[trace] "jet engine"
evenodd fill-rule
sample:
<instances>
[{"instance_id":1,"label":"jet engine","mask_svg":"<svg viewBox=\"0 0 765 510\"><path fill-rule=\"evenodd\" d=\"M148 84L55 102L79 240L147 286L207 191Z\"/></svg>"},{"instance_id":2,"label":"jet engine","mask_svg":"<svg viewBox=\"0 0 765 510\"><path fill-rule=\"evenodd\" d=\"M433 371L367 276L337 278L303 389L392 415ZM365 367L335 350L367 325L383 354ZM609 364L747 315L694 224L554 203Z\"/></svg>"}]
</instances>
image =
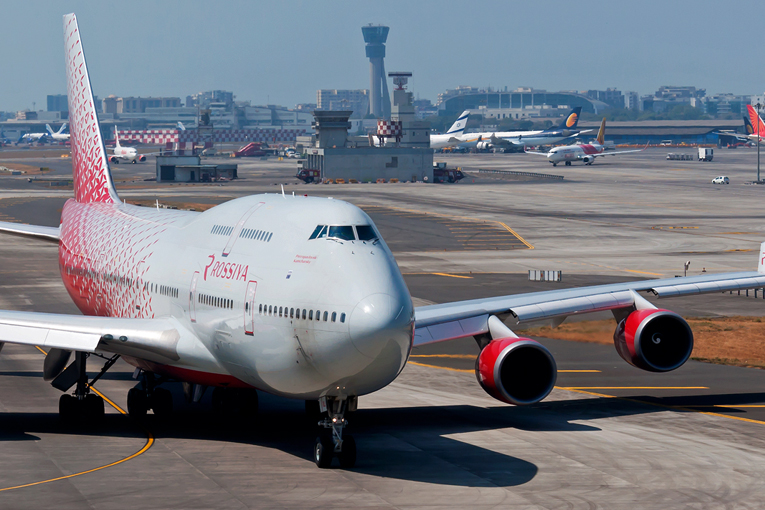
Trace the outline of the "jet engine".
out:
<instances>
[{"instance_id":1,"label":"jet engine","mask_svg":"<svg viewBox=\"0 0 765 510\"><path fill-rule=\"evenodd\" d=\"M145 155L139 155L138 160L138 161L143 162L145 162L147 158L146 157Z\"/></svg>"},{"instance_id":2,"label":"jet engine","mask_svg":"<svg viewBox=\"0 0 765 510\"><path fill-rule=\"evenodd\" d=\"M590 164L593 160L594 162L594 157L590 156L586 156L582 158L582 161L586 164Z\"/></svg>"},{"instance_id":3,"label":"jet engine","mask_svg":"<svg viewBox=\"0 0 765 510\"><path fill-rule=\"evenodd\" d=\"M479 150L490 150L493 146L491 142L487 141L478 141L476 145L476 149Z\"/></svg>"},{"instance_id":4,"label":"jet engine","mask_svg":"<svg viewBox=\"0 0 765 510\"><path fill-rule=\"evenodd\" d=\"M647 371L658 372L667 372L678 368L684 364L690 356L693 348L693 335L690 327L684 319L671 311L660 309L645 309L634 311L626 318L619 323L614 334L614 343L617 351L624 360L636 367Z\"/></svg>"},{"instance_id":5,"label":"jet engine","mask_svg":"<svg viewBox=\"0 0 765 510\"><path fill-rule=\"evenodd\" d=\"M118 164L119 163L119 159L118 158L114 156L110 156L109 158L109 162L112 163Z\"/></svg>"},{"instance_id":6,"label":"jet engine","mask_svg":"<svg viewBox=\"0 0 765 510\"><path fill-rule=\"evenodd\" d=\"M557 377L556 363L548 350L536 341L526 338L505 338L491 341L481 352L476 361L475 373L479 383L488 394L501 401L517 405L525 405L539 402L549 394L553 388Z\"/></svg>"}]
</instances>

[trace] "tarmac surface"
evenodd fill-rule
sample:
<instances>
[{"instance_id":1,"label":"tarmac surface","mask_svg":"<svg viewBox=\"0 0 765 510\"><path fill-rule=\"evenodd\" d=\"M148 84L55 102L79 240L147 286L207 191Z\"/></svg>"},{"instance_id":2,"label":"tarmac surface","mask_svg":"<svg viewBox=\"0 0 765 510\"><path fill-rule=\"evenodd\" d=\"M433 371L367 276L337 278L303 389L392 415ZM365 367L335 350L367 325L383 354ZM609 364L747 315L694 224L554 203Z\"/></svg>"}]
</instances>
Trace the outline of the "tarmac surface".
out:
<instances>
[{"instance_id":1,"label":"tarmac surface","mask_svg":"<svg viewBox=\"0 0 765 510\"><path fill-rule=\"evenodd\" d=\"M185 404L179 384L170 385L177 413L170 420L138 423L123 415L133 368L119 361L95 386L114 403L102 428L62 428L57 415L59 392L41 379L43 353L33 347L6 345L0 353L0 508L323 508L761 508L765 493L765 371L692 362L670 374L651 374L628 366L610 346L540 339L554 354L560 370L556 388L547 400L529 407L508 407L483 393L472 369L478 348L472 338L417 348L402 375L390 386L360 399L360 409L348 418L360 452L353 470L318 470L309 456L316 430L304 417L303 403L261 394L260 420L250 423L229 422L212 413L209 392L199 405ZM121 198L173 204L214 204L251 193L280 192L329 196L359 204L371 215L394 252L417 304L683 274L683 262L691 260L690 273L753 270L765 229L762 197L765 187L744 184L757 176L753 149L716 150L713 163L665 161L666 152L684 152L677 148L626 155L587 166L555 167L528 154L435 156L471 172L457 185L405 184L303 185L294 180L295 161L238 160L240 180L220 185L165 185L142 181L154 175L154 163L118 166L113 172ZM0 309L78 313L59 281L56 246L5 235L0 243ZM0 220L54 225L70 190L47 187L18 176L0 176ZM716 294L656 302L686 316L765 315L765 299ZM23 165L51 167L48 178L66 178L71 172L68 160L24 158ZM480 168L566 175L560 180L488 176L475 171ZM563 282L528 282L528 269L561 269ZM709 182L717 175L729 175L732 184L718 187Z\"/></svg>"}]
</instances>

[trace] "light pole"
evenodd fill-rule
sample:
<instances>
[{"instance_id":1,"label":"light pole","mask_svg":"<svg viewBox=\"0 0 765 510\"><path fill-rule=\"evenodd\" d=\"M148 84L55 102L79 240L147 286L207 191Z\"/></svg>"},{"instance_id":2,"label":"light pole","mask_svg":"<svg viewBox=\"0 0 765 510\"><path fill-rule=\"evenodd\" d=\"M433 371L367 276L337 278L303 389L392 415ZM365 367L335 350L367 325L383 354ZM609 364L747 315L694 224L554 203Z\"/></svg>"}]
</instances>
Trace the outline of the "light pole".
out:
<instances>
[{"instance_id":1,"label":"light pole","mask_svg":"<svg viewBox=\"0 0 765 510\"><path fill-rule=\"evenodd\" d=\"M758 114L757 125L757 182L760 183L760 123L761 125L760 114L761 104L759 100L756 104Z\"/></svg>"}]
</instances>

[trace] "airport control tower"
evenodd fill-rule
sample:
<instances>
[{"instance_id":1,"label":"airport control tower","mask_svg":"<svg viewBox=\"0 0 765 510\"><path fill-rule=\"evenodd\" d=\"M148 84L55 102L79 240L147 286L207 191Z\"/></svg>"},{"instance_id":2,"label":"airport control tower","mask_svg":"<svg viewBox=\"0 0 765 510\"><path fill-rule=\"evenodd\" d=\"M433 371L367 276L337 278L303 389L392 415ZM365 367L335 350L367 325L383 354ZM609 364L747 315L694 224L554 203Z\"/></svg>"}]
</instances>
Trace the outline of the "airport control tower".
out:
<instances>
[{"instance_id":1,"label":"airport control tower","mask_svg":"<svg viewBox=\"0 0 765 510\"><path fill-rule=\"evenodd\" d=\"M385 49L385 44L389 31L389 27L385 26L371 24L362 28L363 37L366 43L366 55L370 60L370 75L371 81L370 96L370 111L376 118L390 118L391 110L391 105L384 65Z\"/></svg>"}]
</instances>

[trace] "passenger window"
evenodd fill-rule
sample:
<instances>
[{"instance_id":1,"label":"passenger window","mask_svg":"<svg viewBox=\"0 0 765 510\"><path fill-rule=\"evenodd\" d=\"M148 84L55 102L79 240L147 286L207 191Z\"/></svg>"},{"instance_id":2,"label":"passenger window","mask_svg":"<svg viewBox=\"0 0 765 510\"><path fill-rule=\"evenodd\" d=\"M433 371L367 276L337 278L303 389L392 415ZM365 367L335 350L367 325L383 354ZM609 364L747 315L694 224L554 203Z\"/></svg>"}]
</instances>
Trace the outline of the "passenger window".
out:
<instances>
[{"instance_id":1,"label":"passenger window","mask_svg":"<svg viewBox=\"0 0 765 510\"><path fill-rule=\"evenodd\" d=\"M280 306L279 309L279 317L282 317L283 307Z\"/></svg>"},{"instance_id":2,"label":"passenger window","mask_svg":"<svg viewBox=\"0 0 765 510\"><path fill-rule=\"evenodd\" d=\"M331 320L332 322L336 322L337 314L336 312L333 312L331 316Z\"/></svg>"},{"instance_id":3,"label":"passenger window","mask_svg":"<svg viewBox=\"0 0 765 510\"><path fill-rule=\"evenodd\" d=\"M313 310L309 310L308 316L308 320L313 320Z\"/></svg>"},{"instance_id":4,"label":"passenger window","mask_svg":"<svg viewBox=\"0 0 765 510\"><path fill-rule=\"evenodd\" d=\"M328 236L330 238L334 238L344 240L355 240L355 235L352 226L330 226Z\"/></svg>"},{"instance_id":5,"label":"passenger window","mask_svg":"<svg viewBox=\"0 0 765 510\"><path fill-rule=\"evenodd\" d=\"M356 230L358 235L358 239L362 241L370 241L378 238L379 237L371 225L357 225Z\"/></svg>"},{"instance_id":6,"label":"passenger window","mask_svg":"<svg viewBox=\"0 0 765 510\"><path fill-rule=\"evenodd\" d=\"M342 313L340 317L340 321L341 323L345 323L346 315L345 313Z\"/></svg>"},{"instance_id":7,"label":"passenger window","mask_svg":"<svg viewBox=\"0 0 765 510\"><path fill-rule=\"evenodd\" d=\"M317 309L316 314L315 320L319 321L321 316L321 312L322 311L318 310Z\"/></svg>"},{"instance_id":8,"label":"passenger window","mask_svg":"<svg viewBox=\"0 0 765 510\"><path fill-rule=\"evenodd\" d=\"M302 319L305 320L306 318L306 311L304 308L302 311Z\"/></svg>"},{"instance_id":9,"label":"passenger window","mask_svg":"<svg viewBox=\"0 0 765 510\"><path fill-rule=\"evenodd\" d=\"M271 315L272 315L273 311L272 309L272 305L269 305L268 310L268 314Z\"/></svg>"},{"instance_id":10,"label":"passenger window","mask_svg":"<svg viewBox=\"0 0 765 510\"><path fill-rule=\"evenodd\" d=\"M328 313L326 310L323 315L323 321L325 321L325 323L328 319Z\"/></svg>"},{"instance_id":11,"label":"passenger window","mask_svg":"<svg viewBox=\"0 0 765 510\"><path fill-rule=\"evenodd\" d=\"M261 313L262 315L263 310L263 306L261 303L259 306L259 313Z\"/></svg>"},{"instance_id":12,"label":"passenger window","mask_svg":"<svg viewBox=\"0 0 765 510\"><path fill-rule=\"evenodd\" d=\"M290 318L294 318L294 308L291 308L290 311Z\"/></svg>"}]
</instances>

